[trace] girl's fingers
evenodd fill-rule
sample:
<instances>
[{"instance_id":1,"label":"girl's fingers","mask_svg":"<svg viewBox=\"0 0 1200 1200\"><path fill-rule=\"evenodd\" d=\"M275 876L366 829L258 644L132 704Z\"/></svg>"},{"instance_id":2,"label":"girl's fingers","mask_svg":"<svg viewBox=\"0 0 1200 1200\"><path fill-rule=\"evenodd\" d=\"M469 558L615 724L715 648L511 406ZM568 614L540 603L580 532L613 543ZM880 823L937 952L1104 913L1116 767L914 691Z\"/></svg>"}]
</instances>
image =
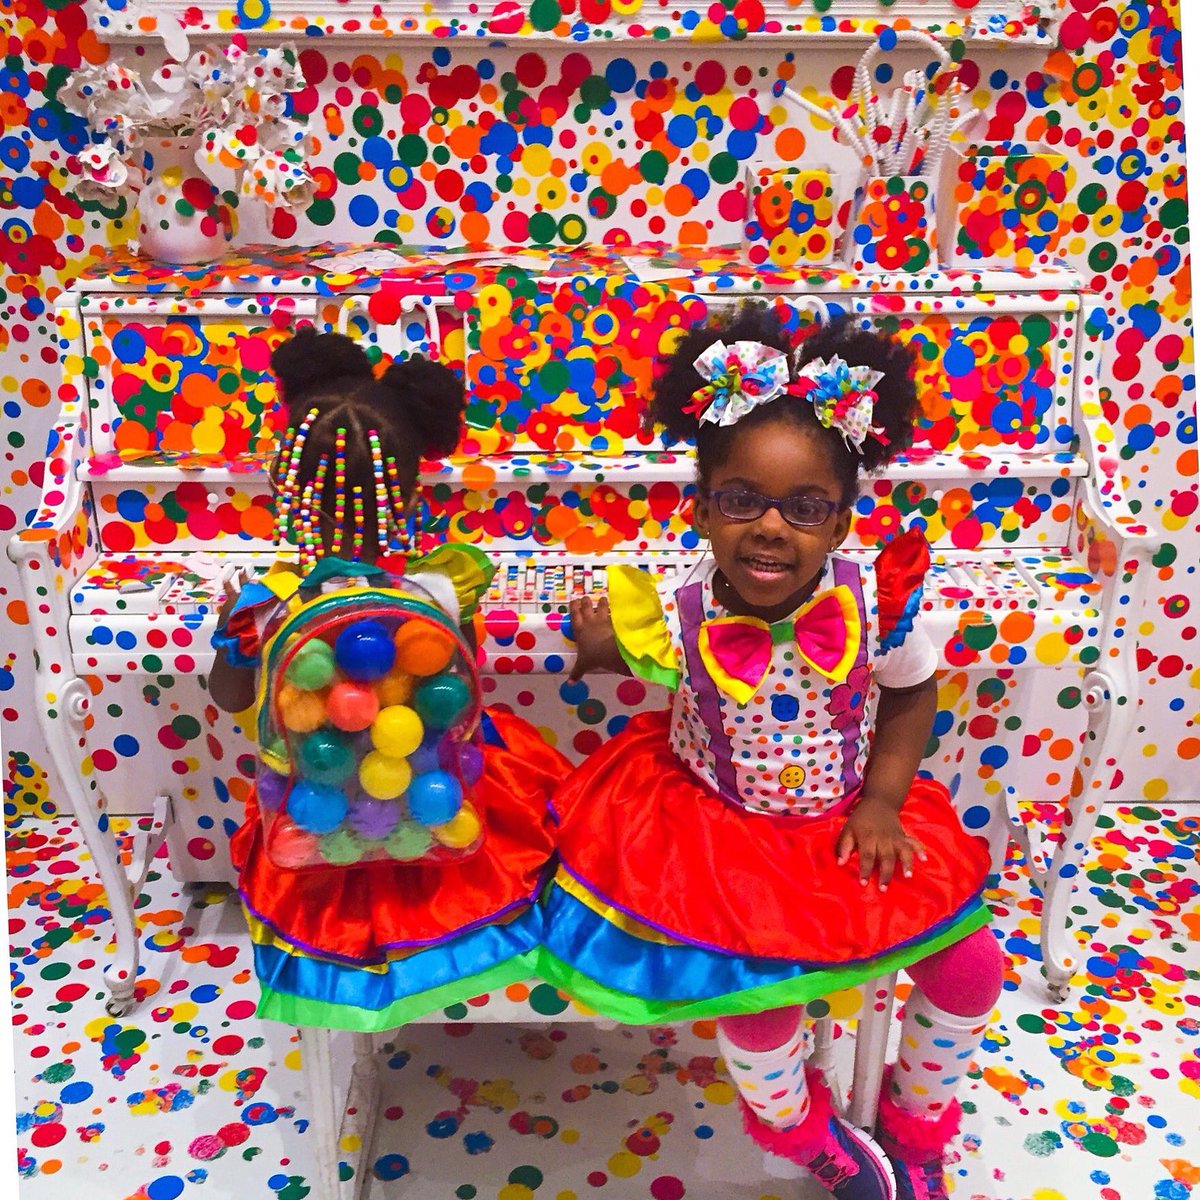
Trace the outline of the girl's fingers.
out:
<instances>
[{"instance_id":1,"label":"girl's fingers","mask_svg":"<svg viewBox=\"0 0 1200 1200\"><path fill-rule=\"evenodd\" d=\"M878 857L879 885L880 891L886 891L894 873L895 859L895 852L893 846L886 846L880 853Z\"/></svg>"},{"instance_id":2,"label":"girl's fingers","mask_svg":"<svg viewBox=\"0 0 1200 1200\"><path fill-rule=\"evenodd\" d=\"M865 885L874 871L877 859L877 851L874 844L864 846L860 843L858 847L860 862L859 874L861 883Z\"/></svg>"},{"instance_id":3,"label":"girl's fingers","mask_svg":"<svg viewBox=\"0 0 1200 1200\"><path fill-rule=\"evenodd\" d=\"M855 847L855 842L852 830L847 826L840 835L835 847L836 862L838 866L844 866L848 861Z\"/></svg>"}]
</instances>

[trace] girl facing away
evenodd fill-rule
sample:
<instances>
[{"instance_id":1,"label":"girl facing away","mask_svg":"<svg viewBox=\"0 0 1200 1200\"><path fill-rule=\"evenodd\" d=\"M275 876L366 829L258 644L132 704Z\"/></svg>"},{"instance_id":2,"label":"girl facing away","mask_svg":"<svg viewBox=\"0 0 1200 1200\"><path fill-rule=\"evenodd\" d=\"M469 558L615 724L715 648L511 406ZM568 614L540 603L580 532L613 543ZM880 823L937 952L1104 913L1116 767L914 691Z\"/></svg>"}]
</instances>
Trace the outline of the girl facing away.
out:
<instances>
[{"instance_id":1,"label":"girl facing away","mask_svg":"<svg viewBox=\"0 0 1200 1200\"><path fill-rule=\"evenodd\" d=\"M570 766L524 720L484 709L482 759L469 796L486 832L478 851L460 861L431 861L428 833L397 817L398 801L375 799L395 792L408 768L385 758L372 795L351 798L353 831L338 844L343 866L298 869L281 864L275 842L269 855L259 808L281 800L260 794L266 780L279 792L287 785L274 772L262 772L232 846L261 989L260 1015L290 1023L374 1032L528 976L540 929L540 912L533 903L545 880L554 846L546 809L549 793ZM473 645L471 620L494 568L473 548L442 546L423 556L416 552L417 475L422 456L449 453L457 444L464 403L463 385L449 368L420 357L398 361L377 379L366 353L349 338L305 328L275 350L272 359L289 422L271 471L281 544L289 534L298 544L262 578L232 593L221 613L213 642L219 654L208 685L216 703L232 713L248 709L259 694L295 708L288 729L310 730L324 710L308 720L315 695L333 712L332 689L287 694L288 679L259 678L272 635L302 606L322 595L348 597L354 588L393 588L438 607ZM394 669L351 697L359 709L340 728L359 728L360 753L421 731L408 707L420 679L402 674L398 657ZM364 727L376 704L397 706L408 725L379 734L376 723ZM377 861L354 862L363 845L385 845L389 855ZM408 764L441 751L430 729ZM310 835L290 829L289 852L304 851Z\"/></svg>"},{"instance_id":2,"label":"girl facing away","mask_svg":"<svg viewBox=\"0 0 1200 1200\"><path fill-rule=\"evenodd\" d=\"M796 351L767 309L746 307L684 337L655 384L649 414L672 438L695 437L698 484L693 521L712 553L682 582L623 567L609 570L607 599L572 606L578 676L597 668L633 673L675 692L668 711L639 714L569 777L555 795L560 866L548 896L540 974L612 1019L644 1023L718 1016L718 1044L739 1092L745 1130L761 1147L803 1166L841 1200L946 1197L942 1153L961 1120L955 1093L982 1038L1002 983L1003 962L980 895L989 865L984 841L965 834L943 786L916 775L936 712L935 652L917 617L929 550L919 529L895 537L870 564L837 552L849 532L859 471L876 469L910 444L917 403L910 355L901 343L842 321L818 328ZM904 1010L898 1062L887 1069L875 1138L842 1122L808 1056L805 1002L904 967L915 983Z\"/></svg>"}]
</instances>

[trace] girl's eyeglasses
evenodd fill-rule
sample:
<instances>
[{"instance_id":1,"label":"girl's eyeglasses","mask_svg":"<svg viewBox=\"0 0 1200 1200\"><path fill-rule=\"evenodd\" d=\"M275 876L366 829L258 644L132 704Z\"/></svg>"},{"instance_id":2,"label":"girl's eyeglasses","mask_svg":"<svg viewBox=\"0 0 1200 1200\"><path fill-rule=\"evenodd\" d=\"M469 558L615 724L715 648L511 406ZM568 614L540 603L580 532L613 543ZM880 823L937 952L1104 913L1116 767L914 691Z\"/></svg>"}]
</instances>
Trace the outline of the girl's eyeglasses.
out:
<instances>
[{"instance_id":1,"label":"girl's eyeglasses","mask_svg":"<svg viewBox=\"0 0 1200 1200\"><path fill-rule=\"evenodd\" d=\"M712 501L722 516L734 522L749 522L759 519L771 508L775 508L789 525L797 529L822 525L835 513L845 507L839 502L816 496L804 495L777 499L746 490L722 490L705 493L706 498Z\"/></svg>"}]
</instances>

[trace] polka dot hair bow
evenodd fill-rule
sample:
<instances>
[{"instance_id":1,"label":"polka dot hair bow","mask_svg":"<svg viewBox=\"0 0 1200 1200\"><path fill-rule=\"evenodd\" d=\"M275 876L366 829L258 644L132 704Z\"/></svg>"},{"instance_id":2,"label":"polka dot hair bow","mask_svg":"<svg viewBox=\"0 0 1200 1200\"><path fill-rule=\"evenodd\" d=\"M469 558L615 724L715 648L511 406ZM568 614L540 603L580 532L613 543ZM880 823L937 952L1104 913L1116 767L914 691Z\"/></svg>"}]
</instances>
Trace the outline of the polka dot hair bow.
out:
<instances>
[{"instance_id":1,"label":"polka dot hair bow","mask_svg":"<svg viewBox=\"0 0 1200 1200\"><path fill-rule=\"evenodd\" d=\"M848 446L860 450L868 435L886 446L888 439L880 427L872 425L874 406L877 399L873 386L883 377L883 373L861 365L851 366L835 355L828 363L816 357L799 369L796 381L787 386L787 392L810 399L820 425L838 431Z\"/></svg>"},{"instance_id":2,"label":"polka dot hair bow","mask_svg":"<svg viewBox=\"0 0 1200 1200\"><path fill-rule=\"evenodd\" d=\"M697 415L700 421L723 426L733 425L754 408L778 397L788 385L789 371L787 356L778 350L755 341L740 341L728 346L718 339L694 361L694 368L708 383L693 393L692 402L683 411Z\"/></svg>"}]
</instances>

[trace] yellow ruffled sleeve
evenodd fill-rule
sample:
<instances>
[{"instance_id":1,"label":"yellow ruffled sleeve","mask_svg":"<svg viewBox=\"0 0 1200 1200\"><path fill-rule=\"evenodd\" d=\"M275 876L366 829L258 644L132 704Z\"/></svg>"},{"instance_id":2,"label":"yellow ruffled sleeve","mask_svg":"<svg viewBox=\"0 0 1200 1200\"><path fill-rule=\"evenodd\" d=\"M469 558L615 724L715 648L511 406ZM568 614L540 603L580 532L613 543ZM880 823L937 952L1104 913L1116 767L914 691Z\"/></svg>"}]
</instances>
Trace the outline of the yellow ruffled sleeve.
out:
<instances>
[{"instance_id":1,"label":"yellow ruffled sleeve","mask_svg":"<svg viewBox=\"0 0 1200 1200\"><path fill-rule=\"evenodd\" d=\"M446 577L453 585L460 609L460 620L465 625L474 614L496 571L496 567L487 554L472 545L444 543L426 554L409 562L406 574L418 576L423 573L434 573Z\"/></svg>"},{"instance_id":2,"label":"yellow ruffled sleeve","mask_svg":"<svg viewBox=\"0 0 1200 1200\"><path fill-rule=\"evenodd\" d=\"M678 688L680 680L678 653L673 643L654 578L648 573L633 567L619 565L608 568L608 597L613 628L620 654L632 671L641 678L674 690Z\"/></svg>"}]
</instances>

